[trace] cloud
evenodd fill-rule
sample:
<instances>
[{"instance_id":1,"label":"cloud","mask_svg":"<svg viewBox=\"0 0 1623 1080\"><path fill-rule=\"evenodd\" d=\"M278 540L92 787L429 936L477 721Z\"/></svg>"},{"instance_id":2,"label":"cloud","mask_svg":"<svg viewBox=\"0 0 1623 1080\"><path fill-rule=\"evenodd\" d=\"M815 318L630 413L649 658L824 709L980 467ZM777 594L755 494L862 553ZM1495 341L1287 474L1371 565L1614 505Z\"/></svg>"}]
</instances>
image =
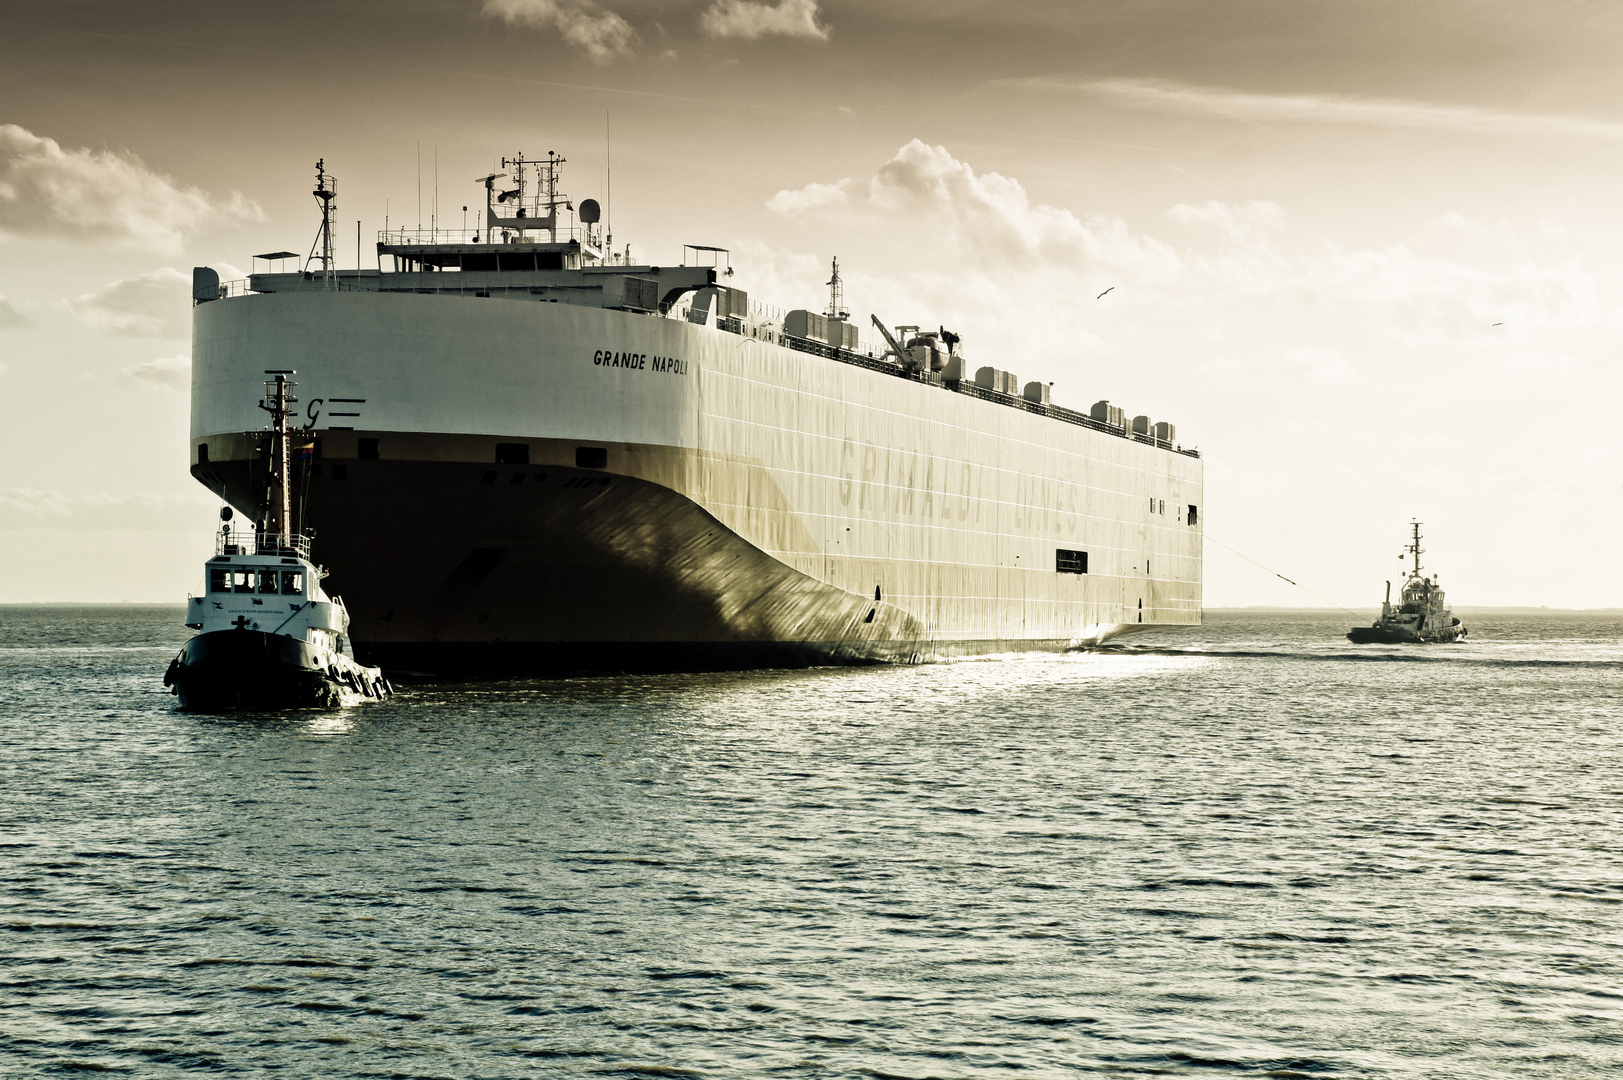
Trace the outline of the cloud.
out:
<instances>
[{"instance_id":1,"label":"cloud","mask_svg":"<svg viewBox=\"0 0 1623 1080\"><path fill-rule=\"evenodd\" d=\"M780 0L776 5L749 0L715 0L700 16L700 28L707 35L716 38L737 38L753 40L766 36L781 36L826 41L830 35L830 27L818 24L818 3L814 0Z\"/></svg>"},{"instance_id":2,"label":"cloud","mask_svg":"<svg viewBox=\"0 0 1623 1080\"><path fill-rule=\"evenodd\" d=\"M31 320L27 319L4 295L0 293L0 330L24 328L31 325Z\"/></svg>"},{"instance_id":3,"label":"cloud","mask_svg":"<svg viewBox=\"0 0 1623 1080\"><path fill-rule=\"evenodd\" d=\"M1179 203L1167 212L1168 219L1180 223L1209 225L1219 230L1228 238L1235 241L1247 241L1267 233L1278 232L1284 228L1284 211L1272 201L1255 201L1240 205L1229 204L1213 200L1197 206Z\"/></svg>"},{"instance_id":4,"label":"cloud","mask_svg":"<svg viewBox=\"0 0 1623 1080\"><path fill-rule=\"evenodd\" d=\"M0 234L20 237L34 236L146 245L163 250L178 250L185 236L213 223L261 219L260 209L237 192L222 202L198 188L177 185L173 180L149 169L133 153L80 149L65 150L54 140L37 136L18 125L0 125Z\"/></svg>"},{"instance_id":5,"label":"cloud","mask_svg":"<svg viewBox=\"0 0 1623 1080\"><path fill-rule=\"evenodd\" d=\"M487 0L483 9L484 15L501 18L506 24L557 30L563 40L596 63L606 63L631 51L638 35L625 19L611 11L601 11L589 0Z\"/></svg>"},{"instance_id":6,"label":"cloud","mask_svg":"<svg viewBox=\"0 0 1623 1080\"><path fill-rule=\"evenodd\" d=\"M1409 128L1440 129L1478 134L1576 137L1608 141L1623 140L1623 124L1579 117L1500 112L1472 107L1398 100L1327 95L1288 95L1255 93L1158 80L1126 78L1072 81L1039 77L1012 81L1013 85L1040 90L1060 90L1094 95L1131 108L1206 116L1215 115L1249 123L1303 122Z\"/></svg>"},{"instance_id":7,"label":"cloud","mask_svg":"<svg viewBox=\"0 0 1623 1080\"><path fill-rule=\"evenodd\" d=\"M850 190L853 182L849 177L831 184L811 183L800 189L781 190L766 202L766 207L769 211L784 216L794 218L842 206L848 202Z\"/></svg>"},{"instance_id":8,"label":"cloud","mask_svg":"<svg viewBox=\"0 0 1623 1080\"><path fill-rule=\"evenodd\" d=\"M943 146L930 146L914 138L880 168L868 185L868 203L887 216L900 216L925 225L928 235L983 264L988 260L1028 267L1044 263L1076 269L1136 265L1142 272L1157 276L1176 271L1177 253L1163 243L1132 235L1121 220L1096 215L1085 222L1068 210L1034 203L1018 181L995 172L976 173L968 163L958 160Z\"/></svg>"},{"instance_id":9,"label":"cloud","mask_svg":"<svg viewBox=\"0 0 1623 1080\"><path fill-rule=\"evenodd\" d=\"M119 374L132 381L178 390L190 390L192 364L189 357L184 354L156 359L124 368Z\"/></svg>"},{"instance_id":10,"label":"cloud","mask_svg":"<svg viewBox=\"0 0 1623 1080\"><path fill-rule=\"evenodd\" d=\"M166 267L137 277L114 282L95 292L82 295L69 302L71 309L82 320L119 336L182 338L189 336L190 278L174 268Z\"/></svg>"}]
</instances>

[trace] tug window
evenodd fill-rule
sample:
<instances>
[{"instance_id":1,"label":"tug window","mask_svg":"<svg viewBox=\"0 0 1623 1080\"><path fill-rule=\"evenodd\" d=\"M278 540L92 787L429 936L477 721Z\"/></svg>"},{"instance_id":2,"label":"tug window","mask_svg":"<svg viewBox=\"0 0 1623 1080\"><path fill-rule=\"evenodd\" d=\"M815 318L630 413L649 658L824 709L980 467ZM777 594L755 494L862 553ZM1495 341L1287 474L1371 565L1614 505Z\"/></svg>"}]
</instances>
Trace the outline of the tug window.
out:
<instances>
[{"instance_id":1,"label":"tug window","mask_svg":"<svg viewBox=\"0 0 1623 1080\"><path fill-rule=\"evenodd\" d=\"M281 575L281 590L284 595L302 595L303 591L302 580L302 572L294 570L282 570Z\"/></svg>"},{"instance_id":2,"label":"tug window","mask_svg":"<svg viewBox=\"0 0 1623 1080\"><path fill-rule=\"evenodd\" d=\"M253 570L235 569L231 572L234 593L250 593L254 591L254 574Z\"/></svg>"},{"instance_id":3,"label":"tug window","mask_svg":"<svg viewBox=\"0 0 1623 1080\"><path fill-rule=\"evenodd\" d=\"M209 592L231 592L230 575L230 570L225 568L209 568Z\"/></svg>"},{"instance_id":4,"label":"tug window","mask_svg":"<svg viewBox=\"0 0 1623 1080\"><path fill-rule=\"evenodd\" d=\"M275 569L260 571L259 592L263 594L276 594L278 590L278 575Z\"/></svg>"}]
</instances>

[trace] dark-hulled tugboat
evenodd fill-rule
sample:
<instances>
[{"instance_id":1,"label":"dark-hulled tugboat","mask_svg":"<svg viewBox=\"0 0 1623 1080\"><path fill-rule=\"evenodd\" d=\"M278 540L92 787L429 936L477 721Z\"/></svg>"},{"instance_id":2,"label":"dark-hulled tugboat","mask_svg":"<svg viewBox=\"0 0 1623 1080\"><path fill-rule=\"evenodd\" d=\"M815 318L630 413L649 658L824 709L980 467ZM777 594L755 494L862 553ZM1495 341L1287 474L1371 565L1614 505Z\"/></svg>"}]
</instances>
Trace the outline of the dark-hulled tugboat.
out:
<instances>
[{"instance_id":1,"label":"dark-hulled tugboat","mask_svg":"<svg viewBox=\"0 0 1623 1080\"><path fill-rule=\"evenodd\" d=\"M1413 557L1413 567L1402 587L1400 604L1394 609L1390 599L1391 582L1387 581L1387 591L1380 616L1370 627L1355 627L1346 635L1353 643L1445 643L1458 641L1466 636L1467 630L1460 619L1454 617L1446 604L1444 591L1439 587L1436 574L1429 579L1421 574L1421 522L1412 522L1412 541L1399 558Z\"/></svg>"},{"instance_id":2,"label":"dark-hulled tugboat","mask_svg":"<svg viewBox=\"0 0 1623 1080\"><path fill-rule=\"evenodd\" d=\"M311 538L293 530L288 419L292 404L290 372L272 372L261 407L272 415L269 495L264 521L251 532L233 532L230 508L225 508L215 554L206 565L204 595L189 599L186 626L199 630L171 663L163 681L178 695L181 707L187 710L333 708L391 695L392 688L379 669L361 665L345 650L349 615L340 597L329 597L319 584L326 573L311 561Z\"/></svg>"}]
</instances>

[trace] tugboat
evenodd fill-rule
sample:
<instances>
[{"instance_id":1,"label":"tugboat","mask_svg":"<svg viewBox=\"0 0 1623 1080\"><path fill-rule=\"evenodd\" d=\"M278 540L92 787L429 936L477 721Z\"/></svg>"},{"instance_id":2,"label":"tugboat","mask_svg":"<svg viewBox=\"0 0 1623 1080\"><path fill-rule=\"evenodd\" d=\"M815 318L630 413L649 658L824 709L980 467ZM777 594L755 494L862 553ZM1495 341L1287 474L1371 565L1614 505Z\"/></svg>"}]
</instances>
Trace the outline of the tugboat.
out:
<instances>
[{"instance_id":1,"label":"tugboat","mask_svg":"<svg viewBox=\"0 0 1623 1080\"><path fill-rule=\"evenodd\" d=\"M350 617L340 597L329 597L319 584L327 573L311 561L311 537L293 531L288 417L294 401L287 372L272 372L261 407L272 415L269 496L263 527L246 532L233 531L231 507L224 507L214 555L205 565L205 595L189 599L186 626L201 631L188 641L171 663L164 679L186 710L332 708L384 698L394 690L378 668L363 666L344 650Z\"/></svg>"},{"instance_id":2,"label":"tugboat","mask_svg":"<svg viewBox=\"0 0 1623 1080\"><path fill-rule=\"evenodd\" d=\"M1394 609L1390 598L1391 584L1389 580L1380 616L1370 627L1355 627L1346 635L1353 643L1446 643L1458 641L1466 636L1467 630L1448 608L1436 574L1429 579L1421 574L1421 523L1415 520L1412 524L1412 540L1399 559L1413 555L1413 567L1402 587L1400 604Z\"/></svg>"}]
</instances>

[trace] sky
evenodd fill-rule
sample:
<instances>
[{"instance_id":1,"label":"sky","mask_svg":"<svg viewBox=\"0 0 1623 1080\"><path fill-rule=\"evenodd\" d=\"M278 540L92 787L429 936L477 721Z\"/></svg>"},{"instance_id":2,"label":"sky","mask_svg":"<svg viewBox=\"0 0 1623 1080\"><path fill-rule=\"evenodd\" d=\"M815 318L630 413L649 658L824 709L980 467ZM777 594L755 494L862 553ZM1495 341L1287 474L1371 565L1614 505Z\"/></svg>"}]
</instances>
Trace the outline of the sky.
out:
<instances>
[{"instance_id":1,"label":"sky","mask_svg":"<svg viewBox=\"0 0 1623 1080\"><path fill-rule=\"evenodd\" d=\"M203 264L240 278L257 251L309 249L318 223L310 183L317 157L337 176L339 235L372 244L383 223L455 225L483 193L472 181L503 156L564 154L566 192L606 202L616 241L641 261L677 262L683 243L725 246L750 298L787 308L824 306L829 259L838 256L855 317L956 329L970 359L1054 384L1054 401L1083 410L1100 398L1170 423L1205 456L1206 605L1375 606L1415 517L1425 523L1427 558L1456 606L1623 607L1623 374L1623 65L1623 6L1590 2L1497 3L1486 0L843 2L839 0L334 0L265 4L0 2L0 602L177 601L198 587L219 503L187 473L190 268Z\"/></svg>"}]
</instances>

